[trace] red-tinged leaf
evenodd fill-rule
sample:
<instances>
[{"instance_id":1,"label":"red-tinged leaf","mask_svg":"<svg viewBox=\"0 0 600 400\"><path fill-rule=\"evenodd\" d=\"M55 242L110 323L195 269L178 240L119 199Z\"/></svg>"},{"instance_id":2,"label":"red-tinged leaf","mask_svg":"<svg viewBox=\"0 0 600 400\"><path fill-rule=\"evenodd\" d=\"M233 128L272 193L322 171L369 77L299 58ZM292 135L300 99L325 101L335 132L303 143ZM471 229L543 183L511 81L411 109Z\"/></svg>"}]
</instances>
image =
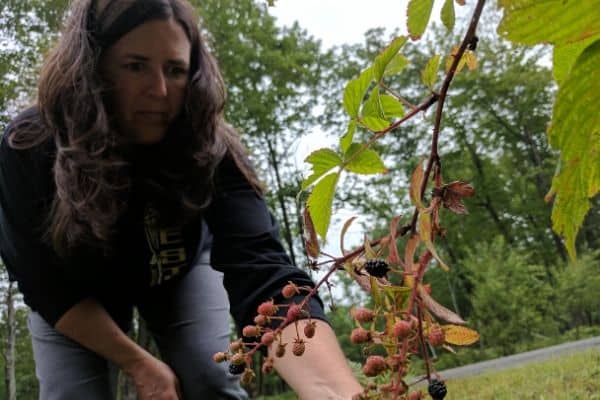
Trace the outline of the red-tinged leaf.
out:
<instances>
[{"instance_id":1,"label":"red-tinged leaf","mask_svg":"<svg viewBox=\"0 0 600 400\"><path fill-rule=\"evenodd\" d=\"M412 174L411 179L410 187L409 191L411 200L414 205L420 208L425 208L422 202L421 192L421 188L423 183L424 177L424 172L422 162L419 162Z\"/></svg>"},{"instance_id":2,"label":"red-tinged leaf","mask_svg":"<svg viewBox=\"0 0 600 400\"><path fill-rule=\"evenodd\" d=\"M466 0L456 0L456 3L462 6L464 6L466 4Z\"/></svg>"},{"instance_id":3,"label":"red-tinged leaf","mask_svg":"<svg viewBox=\"0 0 600 400\"><path fill-rule=\"evenodd\" d=\"M396 240L397 232L397 226L400 220L401 216L396 216L391 220L390 225L390 230L388 246L388 260L387 258L388 263L398 265L402 263L398 252Z\"/></svg>"},{"instance_id":4,"label":"red-tinged leaf","mask_svg":"<svg viewBox=\"0 0 600 400\"><path fill-rule=\"evenodd\" d=\"M452 324L463 325L467 323L458 315L440 304L436 301L428 294L423 286L418 286L418 293L421 300L428 310L432 312L436 316L441 319Z\"/></svg>"},{"instance_id":5,"label":"red-tinged leaf","mask_svg":"<svg viewBox=\"0 0 600 400\"><path fill-rule=\"evenodd\" d=\"M473 187L469 183L458 181L454 181L454 182L444 185L441 189L442 202L444 207L458 214L463 214L467 213L466 208L462 202L462 198L473 196L475 192Z\"/></svg>"},{"instance_id":6,"label":"red-tinged leaf","mask_svg":"<svg viewBox=\"0 0 600 400\"><path fill-rule=\"evenodd\" d=\"M418 245L421 241L419 235L413 234L408 240L405 247L405 259L404 257L405 270L408 274L414 271L414 256Z\"/></svg>"},{"instance_id":7,"label":"red-tinged leaf","mask_svg":"<svg viewBox=\"0 0 600 400\"><path fill-rule=\"evenodd\" d=\"M368 293L371 291L371 285L369 275L360 273L360 270L365 261L364 257L356 257L350 262L345 263L344 268L355 282L365 291Z\"/></svg>"},{"instance_id":8,"label":"red-tinged leaf","mask_svg":"<svg viewBox=\"0 0 600 400\"><path fill-rule=\"evenodd\" d=\"M364 240L364 244L365 252L367 259L369 259L376 258L376 254L374 250L372 248L369 240L366 234L365 233Z\"/></svg>"},{"instance_id":9,"label":"red-tinged leaf","mask_svg":"<svg viewBox=\"0 0 600 400\"><path fill-rule=\"evenodd\" d=\"M465 346L470 345L476 343L479 339L479 333L476 331L463 326L451 325L446 325L441 327L445 334L445 341L448 343L459 346Z\"/></svg>"},{"instance_id":10,"label":"red-tinged leaf","mask_svg":"<svg viewBox=\"0 0 600 400\"><path fill-rule=\"evenodd\" d=\"M305 206L303 214L303 227L305 248L307 253L309 257L313 258L317 258L320 253L320 247L317 236L311 216L307 208Z\"/></svg>"},{"instance_id":11,"label":"red-tinged leaf","mask_svg":"<svg viewBox=\"0 0 600 400\"><path fill-rule=\"evenodd\" d=\"M419 215L419 232L421 240L424 242L427 248L438 262L440 265L440 267L446 271L449 271L449 268L439 256L432 241L432 229L431 214L428 212L420 212Z\"/></svg>"},{"instance_id":12,"label":"red-tinged leaf","mask_svg":"<svg viewBox=\"0 0 600 400\"><path fill-rule=\"evenodd\" d=\"M341 232L340 242L340 246L342 254L345 255L346 253L344 245L344 241L345 235L347 231L352 223L357 217L353 216L345 222L343 228Z\"/></svg>"}]
</instances>

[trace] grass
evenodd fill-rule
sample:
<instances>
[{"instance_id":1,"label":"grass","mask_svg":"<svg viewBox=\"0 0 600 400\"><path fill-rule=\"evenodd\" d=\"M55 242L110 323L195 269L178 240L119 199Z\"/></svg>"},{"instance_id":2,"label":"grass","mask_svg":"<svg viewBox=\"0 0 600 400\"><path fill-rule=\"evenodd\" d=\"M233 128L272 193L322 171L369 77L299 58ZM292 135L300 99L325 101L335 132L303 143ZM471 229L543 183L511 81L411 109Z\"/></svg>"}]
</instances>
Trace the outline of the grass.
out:
<instances>
[{"instance_id":1,"label":"grass","mask_svg":"<svg viewBox=\"0 0 600 400\"><path fill-rule=\"evenodd\" d=\"M447 382L448 394L444 400L600 400L600 349L594 349L570 355L562 356L541 362L529 364L497 372L490 372L470 378L456 379ZM286 393L277 396L265 397L260 397L259 400L293 400L297 397L290 393Z\"/></svg>"},{"instance_id":2,"label":"grass","mask_svg":"<svg viewBox=\"0 0 600 400\"><path fill-rule=\"evenodd\" d=\"M448 392L447 400L514 400L600 400L600 349L595 349L555 358L541 362L526 365L497 372L491 372L473 377L453 380L447 382Z\"/></svg>"}]
</instances>

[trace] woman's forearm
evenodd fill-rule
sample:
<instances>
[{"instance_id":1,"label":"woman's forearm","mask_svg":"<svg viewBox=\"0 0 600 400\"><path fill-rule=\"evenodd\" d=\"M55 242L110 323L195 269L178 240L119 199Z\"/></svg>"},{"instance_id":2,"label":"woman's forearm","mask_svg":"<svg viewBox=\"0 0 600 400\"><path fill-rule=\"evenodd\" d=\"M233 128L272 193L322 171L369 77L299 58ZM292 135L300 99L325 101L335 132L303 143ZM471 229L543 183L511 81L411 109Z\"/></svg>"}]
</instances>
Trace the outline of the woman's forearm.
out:
<instances>
[{"instance_id":1,"label":"woman's forearm","mask_svg":"<svg viewBox=\"0 0 600 400\"><path fill-rule=\"evenodd\" d=\"M55 329L85 347L109 360L126 372L137 363L148 357L149 353L127 336L119 327L101 304L96 300L88 298L75 305L64 314L56 324Z\"/></svg>"},{"instance_id":2,"label":"woman's forearm","mask_svg":"<svg viewBox=\"0 0 600 400\"><path fill-rule=\"evenodd\" d=\"M334 332L327 323L317 320L316 333L312 339L306 339L306 349L303 355L299 357L292 354L292 347L297 333L293 323L283 329L283 341L288 344L284 357L278 358L274 356L275 345L270 347L269 353L275 359L274 366L283 379L292 387L301 400L315 399L350 400L354 394L360 393L363 389L353 375L345 357L338 343ZM299 321L301 327L305 321ZM304 338L301 332L300 337Z\"/></svg>"}]
</instances>

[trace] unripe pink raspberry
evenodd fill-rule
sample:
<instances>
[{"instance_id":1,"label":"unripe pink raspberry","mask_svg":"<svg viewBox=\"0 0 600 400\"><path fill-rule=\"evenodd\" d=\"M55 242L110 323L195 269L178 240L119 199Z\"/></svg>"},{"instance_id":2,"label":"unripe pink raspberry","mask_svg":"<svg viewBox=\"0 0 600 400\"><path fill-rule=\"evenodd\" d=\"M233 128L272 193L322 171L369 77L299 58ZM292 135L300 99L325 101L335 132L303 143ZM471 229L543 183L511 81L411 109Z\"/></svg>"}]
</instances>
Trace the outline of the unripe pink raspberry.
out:
<instances>
[{"instance_id":1,"label":"unripe pink raspberry","mask_svg":"<svg viewBox=\"0 0 600 400\"><path fill-rule=\"evenodd\" d=\"M443 345L445 341L445 334L442 328L438 325L435 325L430 328L428 335L428 341L431 345L435 347Z\"/></svg>"},{"instance_id":2,"label":"unripe pink raspberry","mask_svg":"<svg viewBox=\"0 0 600 400\"><path fill-rule=\"evenodd\" d=\"M213 355L213 360L218 363L219 363L223 362L227 360L227 353L222 352L218 352Z\"/></svg>"},{"instance_id":3,"label":"unripe pink raspberry","mask_svg":"<svg viewBox=\"0 0 600 400\"><path fill-rule=\"evenodd\" d=\"M231 356L231 364L236 365L240 365L245 363L245 355L241 353L236 353Z\"/></svg>"},{"instance_id":4,"label":"unripe pink raspberry","mask_svg":"<svg viewBox=\"0 0 600 400\"><path fill-rule=\"evenodd\" d=\"M242 331L242 335L245 337L255 337L260 335L260 328L256 326L252 325L248 325L244 327Z\"/></svg>"},{"instance_id":5,"label":"unripe pink raspberry","mask_svg":"<svg viewBox=\"0 0 600 400\"><path fill-rule=\"evenodd\" d=\"M305 351L305 342L301 339L295 339L293 344L292 353L296 356L302 356Z\"/></svg>"},{"instance_id":6,"label":"unripe pink raspberry","mask_svg":"<svg viewBox=\"0 0 600 400\"><path fill-rule=\"evenodd\" d=\"M316 322L314 321L309 321L305 324L304 329L304 333L305 337L310 339L310 338L314 337L316 328Z\"/></svg>"},{"instance_id":7,"label":"unripe pink raspberry","mask_svg":"<svg viewBox=\"0 0 600 400\"><path fill-rule=\"evenodd\" d=\"M301 316L302 312L302 310L298 304L290 304L287 314L287 317L289 321L295 321Z\"/></svg>"},{"instance_id":8,"label":"unripe pink raspberry","mask_svg":"<svg viewBox=\"0 0 600 400\"><path fill-rule=\"evenodd\" d=\"M229 348L231 352L236 352L239 350L243 348L243 344L241 340L236 340L230 344Z\"/></svg>"},{"instance_id":9,"label":"unripe pink raspberry","mask_svg":"<svg viewBox=\"0 0 600 400\"><path fill-rule=\"evenodd\" d=\"M357 321L363 323L372 322L374 318L374 313L372 310L365 308L352 308L351 312L351 316Z\"/></svg>"},{"instance_id":10,"label":"unripe pink raspberry","mask_svg":"<svg viewBox=\"0 0 600 400\"><path fill-rule=\"evenodd\" d=\"M405 337L411 332L412 328L411 323L405 320L400 320L402 321L397 321L393 326L392 331L394 336L399 338L403 338Z\"/></svg>"},{"instance_id":11,"label":"unripe pink raspberry","mask_svg":"<svg viewBox=\"0 0 600 400\"><path fill-rule=\"evenodd\" d=\"M267 316L263 315L257 315L254 319L255 324L259 326L266 326L269 321Z\"/></svg>"},{"instance_id":12,"label":"unripe pink raspberry","mask_svg":"<svg viewBox=\"0 0 600 400\"><path fill-rule=\"evenodd\" d=\"M274 361L273 358L269 357L267 357L264 362L262 366L262 372L266 374L268 374L272 372L274 367L273 362Z\"/></svg>"},{"instance_id":13,"label":"unripe pink raspberry","mask_svg":"<svg viewBox=\"0 0 600 400\"><path fill-rule=\"evenodd\" d=\"M257 310L258 314L266 316L271 316L275 315L278 309L278 308L271 299L270 301L263 302L263 303L259 305Z\"/></svg>"},{"instance_id":14,"label":"unripe pink raspberry","mask_svg":"<svg viewBox=\"0 0 600 400\"><path fill-rule=\"evenodd\" d=\"M408 400L422 400L423 398L423 393L420 391L416 391L418 392L411 392L408 397Z\"/></svg>"},{"instance_id":15,"label":"unripe pink raspberry","mask_svg":"<svg viewBox=\"0 0 600 400\"><path fill-rule=\"evenodd\" d=\"M282 294L284 298L289 299L300 293L299 289L298 288L294 283L291 282L284 286L282 290Z\"/></svg>"},{"instance_id":16,"label":"unripe pink raspberry","mask_svg":"<svg viewBox=\"0 0 600 400\"><path fill-rule=\"evenodd\" d=\"M363 367L363 372L366 376L371 377L376 376L385 371L387 366L385 360L382 356L375 355L373 356L369 356L366 361L365 365Z\"/></svg>"},{"instance_id":17,"label":"unripe pink raspberry","mask_svg":"<svg viewBox=\"0 0 600 400\"><path fill-rule=\"evenodd\" d=\"M262 335L261 342L263 345L268 346L272 344L275 339L273 332L269 331L270 332L266 332Z\"/></svg>"},{"instance_id":18,"label":"unripe pink raspberry","mask_svg":"<svg viewBox=\"0 0 600 400\"><path fill-rule=\"evenodd\" d=\"M350 337L350 341L354 344L358 344L368 342L371 340L371 333L363 328L355 328L351 333Z\"/></svg>"}]
</instances>

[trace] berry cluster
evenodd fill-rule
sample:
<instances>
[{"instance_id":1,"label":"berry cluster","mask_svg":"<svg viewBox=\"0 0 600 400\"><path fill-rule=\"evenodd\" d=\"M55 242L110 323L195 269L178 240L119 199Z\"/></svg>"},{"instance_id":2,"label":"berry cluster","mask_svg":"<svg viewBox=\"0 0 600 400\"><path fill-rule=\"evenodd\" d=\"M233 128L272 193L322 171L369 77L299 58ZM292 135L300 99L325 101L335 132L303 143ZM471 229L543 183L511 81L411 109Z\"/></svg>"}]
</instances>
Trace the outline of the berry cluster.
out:
<instances>
[{"instance_id":1,"label":"berry cluster","mask_svg":"<svg viewBox=\"0 0 600 400\"><path fill-rule=\"evenodd\" d=\"M365 262L364 268L368 274L375 277L380 278L386 277L388 272L390 271L389 264L385 260L379 259L370 259Z\"/></svg>"},{"instance_id":2,"label":"berry cluster","mask_svg":"<svg viewBox=\"0 0 600 400\"><path fill-rule=\"evenodd\" d=\"M435 380L435 379L430 382L428 387L428 391L433 400L443 400L447 393L447 390L444 382L443 381Z\"/></svg>"}]
</instances>

